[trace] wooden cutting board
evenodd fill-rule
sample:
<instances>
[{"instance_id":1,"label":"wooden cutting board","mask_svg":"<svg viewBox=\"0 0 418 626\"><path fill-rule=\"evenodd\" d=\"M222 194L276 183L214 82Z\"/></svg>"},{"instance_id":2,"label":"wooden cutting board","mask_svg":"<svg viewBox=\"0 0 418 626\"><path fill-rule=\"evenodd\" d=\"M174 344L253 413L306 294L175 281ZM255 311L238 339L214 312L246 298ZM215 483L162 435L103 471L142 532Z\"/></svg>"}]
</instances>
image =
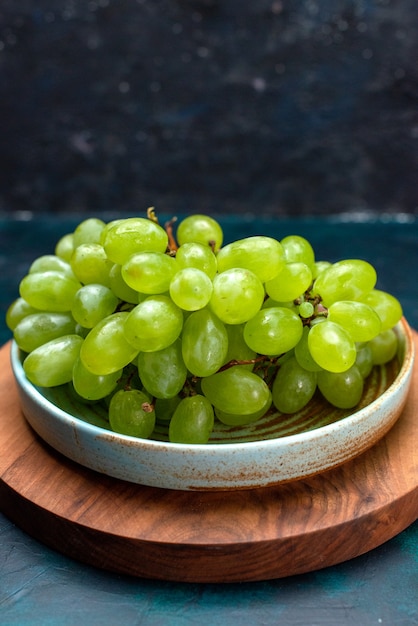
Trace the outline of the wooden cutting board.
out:
<instances>
[{"instance_id":1,"label":"wooden cutting board","mask_svg":"<svg viewBox=\"0 0 418 626\"><path fill-rule=\"evenodd\" d=\"M391 431L374 447L356 459L328 472L300 481L268 488L227 492L184 492L139 486L102 475L80 466L60 455L42 441L29 426L21 412L9 360L10 345L6 344L0 351L0 510L31 536L62 553L80 561L111 571L154 579L195 582L239 582L273 579L311 571L345 561L371 550L395 536L418 518L418 407L415 389L418 383L418 368L416 364L410 395L402 415Z\"/></svg>"}]
</instances>

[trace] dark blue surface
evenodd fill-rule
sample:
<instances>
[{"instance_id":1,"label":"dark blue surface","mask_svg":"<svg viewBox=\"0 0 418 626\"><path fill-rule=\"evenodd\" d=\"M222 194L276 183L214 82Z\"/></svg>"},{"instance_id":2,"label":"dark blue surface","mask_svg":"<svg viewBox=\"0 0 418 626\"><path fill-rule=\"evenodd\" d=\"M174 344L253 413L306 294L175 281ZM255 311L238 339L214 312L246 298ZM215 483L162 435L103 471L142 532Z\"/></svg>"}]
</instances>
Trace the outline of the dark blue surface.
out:
<instances>
[{"instance_id":1,"label":"dark blue surface","mask_svg":"<svg viewBox=\"0 0 418 626\"><path fill-rule=\"evenodd\" d=\"M73 626L77 624L98 626L122 624L128 626L197 626L217 624L239 626L249 624L265 626L413 626L417 623L418 553L418 527L411 528L383 546L350 562L313 573L275 581L226 585L169 583L138 580L95 570L54 553L29 538L0 515L0 612L2 626Z\"/></svg>"},{"instance_id":2,"label":"dark blue surface","mask_svg":"<svg viewBox=\"0 0 418 626\"><path fill-rule=\"evenodd\" d=\"M156 626L199 626L203 624L235 624L314 626L411 626L418 624L418 527L416 523L382 546L349 562L320 571L275 581L227 585L189 584L140 580L100 571L76 562L50 550L29 537L0 514L0 623L4 626L72 626L77 623L98 626L118 624ZM367 259L378 269L380 286L398 296L403 304L405 314L412 326L418 328L416 269L418 265L418 221L403 216L370 222L360 215L355 223L352 215L346 223L343 218L287 220L255 219L251 217L221 219L227 240L253 234L271 234L279 238L294 233L306 236L314 245L318 258L333 260L354 257ZM73 229L78 221L77 215L67 219L42 216L32 220L0 220L0 294L2 313L0 325L2 343L11 337L2 320L7 306L17 294L18 283L35 257L52 251L59 236Z\"/></svg>"}]
</instances>

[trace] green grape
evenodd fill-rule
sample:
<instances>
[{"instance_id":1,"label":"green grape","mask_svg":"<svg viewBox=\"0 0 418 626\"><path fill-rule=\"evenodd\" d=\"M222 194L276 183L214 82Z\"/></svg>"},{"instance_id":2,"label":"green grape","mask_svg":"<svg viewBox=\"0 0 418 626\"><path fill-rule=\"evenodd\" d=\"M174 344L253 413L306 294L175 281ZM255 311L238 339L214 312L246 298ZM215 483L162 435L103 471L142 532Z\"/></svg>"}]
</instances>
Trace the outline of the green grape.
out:
<instances>
[{"instance_id":1,"label":"green grape","mask_svg":"<svg viewBox=\"0 0 418 626\"><path fill-rule=\"evenodd\" d=\"M78 280L83 284L87 284L98 283L107 286L110 284L109 277L110 270L113 264L107 257L104 249L100 244L92 243L86 243L78 246L74 251L70 261L72 269Z\"/></svg>"},{"instance_id":2,"label":"green grape","mask_svg":"<svg viewBox=\"0 0 418 626\"><path fill-rule=\"evenodd\" d=\"M218 270L219 273L235 268L244 268L253 272L259 279L263 283L272 279L280 273L285 264L284 252L280 243L276 240L270 237L262 236L253 236L230 243L220 249L217 256Z\"/></svg>"},{"instance_id":3,"label":"green grape","mask_svg":"<svg viewBox=\"0 0 418 626\"><path fill-rule=\"evenodd\" d=\"M312 274L310 269L306 264L299 262L291 262L285 264L280 273L274 278L266 282L265 286L266 292L270 297L277 301L291 301L297 298L309 288L312 282Z\"/></svg>"},{"instance_id":4,"label":"green grape","mask_svg":"<svg viewBox=\"0 0 418 626\"><path fill-rule=\"evenodd\" d=\"M89 333L91 329L83 327L83 326L78 323L76 323L75 329L75 333L84 339Z\"/></svg>"},{"instance_id":5,"label":"green grape","mask_svg":"<svg viewBox=\"0 0 418 626\"><path fill-rule=\"evenodd\" d=\"M273 365L277 370L277 366L279 366L287 360L295 356L295 350L294 348L290 350L273 359L274 365Z\"/></svg>"},{"instance_id":6,"label":"green grape","mask_svg":"<svg viewBox=\"0 0 418 626\"><path fill-rule=\"evenodd\" d=\"M161 252L150 251L132 255L122 266L121 274L128 286L137 291L148 295L161 294L168 291L170 283L178 268L175 258Z\"/></svg>"},{"instance_id":7,"label":"green grape","mask_svg":"<svg viewBox=\"0 0 418 626\"><path fill-rule=\"evenodd\" d=\"M387 329L371 340L368 344L372 353L373 364L378 365L383 365L389 362L396 356L398 348L398 341L396 333L393 329Z\"/></svg>"},{"instance_id":8,"label":"green grape","mask_svg":"<svg viewBox=\"0 0 418 626\"><path fill-rule=\"evenodd\" d=\"M257 356L257 353L248 346L244 338L244 324L235 325L225 325L228 338L228 350L225 359L225 364L235 361L237 362L254 360ZM245 365L239 365L251 371L254 369L254 364L249 364Z\"/></svg>"},{"instance_id":9,"label":"green grape","mask_svg":"<svg viewBox=\"0 0 418 626\"><path fill-rule=\"evenodd\" d=\"M122 376L123 370L121 369L106 375L96 375L87 370L79 357L73 365L72 378L73 386L76 392L81 398L92 401L96 401L105 398L115 390L119 380Z\"/></svg>"},{"instance_id":10,"label":"green grape","mask_svg":"<svg viewBox=\"0 0 418 626\"><path fill-rule=\"evenodd\" d=\"M271 396L271 393L265 381L256 374L237 365L203 378L201 382L202 392L215 408L225 412L240 415L248 415L259 411L266 406Z\"/></svg>"},{"instance_id":11,"label":"green grape","mask_svg":"<svg viewBox=\"0 0 418 626\"><path fill-rule=\"evenodd\" d=\"M106 223L102 230L101 230L99 242L98 243L104 247L104 246L108 232L115 226L122 223L126 221L126 218L119 218L110 221ZM145 218L140 218L143 219Z\"/></svg>"},{"instance_id":12,"label":"green grape","mask_svg":"<svg viewBox=\"0 0 418 626\"><path fill-rule=\"evenodd\" d=\"M251 349L258 353L268 355L279 355L288 351L295 347L302 337L303 327L300 317L295 312L290 309L282 307L271 307L260 311L246 323L244 330L244 337L246 342Z\"/></svg>"},{"instance_id":13,"label":"green grape","mask_svg":"<svg viewBox=\"0 0 418 626\"><path fill-rule=\"evenodd\" d=\"M362 298L362 302L366 303L374 309L378 315L381 321L381 332L392 328L401 320L403 313L400 302L393 295L381 290L374 289L368 293Z\"/></svg>"},{"instance_id":14,"label":"green grape","mask_svg":"<svg viewBox=\"0 0 418 626\"><path fill-rule=\"evenodd\" d=\"M156 398L155 403L155 407L156 421L161 424L167 424L171 419L177 407L182 399L179 395L177 395L170 398Z\"/></svg>"},{"instance_id":15,"label":"green grape","mask_svg":"<svg viewBox=\"0 0 418 626\"><path fill-rule=\"evenodd\" d=\"M364 379L368 377L372 370L373 366L373 357L371 348L367 343L357 348L357 354L355 364L359 370L363 378Z\"/></svg>"},{"instance_id":16,"label":"green grape","mask_svg":"<svg viewBox=\"0 0 418 626\"><path fill-rule=\"evenodd\" d=\"M136 389L129 390L119 390L113 395L109 405L109 422L111 427L114 431L124 435L146 439L150 437L154 429L156 418L154 409L150 403L147 395L141 391Z\"/></svg>"},{"instance_id":17,"label":"green grape","mask_svg":"<svg viewBox=\"0 0 418 626\"><path fill-rule=\"evenodd\" d=\"M105 226L105 222L103 220L96 218L88 218L78 224L73 234L73 243L75 248L82 244L91 243L100 243L100 239L101 233Z\"/></svg>"},{"instance_id":18,"label":"green grape","mask_svg":"<svg viewBox=\"0 0 418 626\"><path fill-rule=\"evenodd\" d=\"M177 240L180 246L190 242L200 243L211 247L216 252L221 248L223 241L223 232L219 223L213 218L206 215L196 214L184 218L179 224L177 228Z\"/></svg>"},{"instance_id":19,"label":"green grape","mask_svg":"<svg viewBox=\"0 0 418 626\"><path fill-rule=\"evenodd\" d=\"M272 397L270 392L267 403L259 410L253 413L249 414L240 414L228 413L219 409L215 408L215 415L220 422L226 425L231 426L241 426L250 424L255 422L265 415L270 408L272 403Z\"/></svg>"},{"instance_id":20,"label":"green grape","mask_svg":"<svg viewBox=\"0 0 418 626\"><path fill-rule=\"evenodd\" d=\"M183 269L188 267L192 267L199 269L207 274L212 280L217 272L217 258L210 247L201 243L195 242L186 242L177 249L176 258L179 269Z\"/></svg>"},{"instance_id":21,"label":"green grape","mask_svg":"<svg viewBox=\"0 0 418 626\"><path fill-rule=\"evenodd\" d=\"M256 314L260 309L263 303L264 297L264 288L259 278L252 271L242 268L233 268L216 275L213 281L213 291L209 306L218 318L227 324L240 324L246 322Z\"/></svg>"},{"instance_id":22,"label":"green grape","mask_svg":"<svg viewBox=\"0 0 418 626\"><path fill-rule=\"evenodd\" d=\"M331 321L327 320L311 327L308 337L308 346L312 357L322 369L336 373L347 371L355 363L356 355L356 349L355 344L348 332L342 326Z\"/></svg>"},{"instance_id":23,"label":"green grape","mask_svg":"<svg viewBox=\"0 0 418 626\"><path fill-rule=\"evenodd\" d=\"M317 376L316 372L306 370L300 366L295 356L286 360L281 365L273 383L272 394L273 404L281 413L288 414L296 413L304 408L312 398L316 390L317 382Z\"/></svg>"},{"instance_id":24,"label":"green grape","mask_svg":"<svg viewBox=\"0 0 418 626\"><path fill-rule=\"evenodd\" d=\"M286 262L289 263L302 263L307 265L312 272L315 264L315 256L314 251L309 241L302 237L297 235L289 235L281 240L281 244L283 248Z\"/></svg>"},{"instance_id":25,"label":"green grape","mask_svg":"<svg viewBox=\"0 0 418 626\"><path fill-rule=\"evenodd\" d=\"M315 279L325 270L329 268L332 264L328 261L316 261L313 266L312 269L312 278Z\"/></svg>"},{"instance_id":26,"label":"green grape","mask_svg":"<svg viewBox=\"0 0 418 626\"><path fill-rule=\"evenodd\" d=\"M309 348L308 341L310 329L307 325L303 329L303 333L300 340L297 344L294 349L294 354L295 358L301 367L308 371L312 372L316 372L322 369L313 358L310 352Z\"/></svg>"},{"instance_id":27,"label":"green grape","mask_svg":"<svg viewBox=\"0 0 418 626\"><path fill-rule=\"evenodd\" d=\"M191 313L185 321L182 336L182 354L184 362L189 371L195 376L208 376L214 373L225 363L228 347L228 337L226 329L223 323L208 309L203 309Z\"/></svg>"},{"instance_id":28,"label":"green grape","mask_svg":"<svg viewBox=\"0 0 418 626\"><path fill-rule=\"evenodd\" d=\"M151 251L164 253L168 245L168 236L165 230L155 222L146 218L135 217L122 220L117 220L107 231L102 243L108 257L112 262L122 265L134 254L147 251Z\"/></svg>"},{"instance_id":29,"label":"green grape","mask_svg":"<svg viewBox=\"0 0 418 626\"><path fill-rule=\"evenodd\" d=\"M38 312L27 316L18 323L14 330L14 338L18 346L25 352L30 352L53 339L66 335L76 334L74 318L69 313L47 312Z\"/></svg>"},{"instance_id":30,"label":"green grape","mask_svg":"<svg viewBox=\"0 0 418 626\"><path fill-rule=\"evenodd\" d=\"M27 274L22 280L19 287L20 295L27 303L37 309L46 311L57 312L63 312L70 311L74 297L81 284L58 271L49 270L42 273L37 273Z\"/></svg>"},{"instance_id":31,"label":"green grape","mask_svg":"<svg viewBox=\"0 0 418 626\"><path fill-rule=\"evenodd\" d=\"M119 300L108 287L100 284L87 284L80 288L75 295L73 302L71 311L74 318L79 324L85 328L93 328L101 320L114 312L118 304Z\"/></svg>"},{"instance_id":32,"label":"green grape","mask_svg":"<svg viewBox=\"0 0 418 626\"><path fill-rule=\"evenodd\" d=\"M43 272L51 270L60 272L76 281L77 279L71 267L70 263L64 260L56 255L43 255L34 260L31 265L28 272L30 274L32 273Z\"/></svg>"},{"instance_id":33,"label":"green grape","mask_svg":"<svg viewBox=\"0 0 418 626\"><path fill-rule=\"evenodd\" d=\"M83 342L82 338L75 334L71 334L56 338L51 340L35 349L27 356L23 362L23 369L29 381L33 384L42 387L55 387L72 381L72 372L74 364L79 355Z\"/></svg>"},{"instance_id":34,"label":"green grape","mask_svg":"<svg viewBox=\"0 0 418 626\"><path fill-rule=\"evenodd\" d=\"M377 278L376 272L372 265L365 261L353 259L355 260L343 260L335 263L321 273L315 281L313 291L315 294L319 294L325 307L328 307L335 302L342 300L360 300L369 292L374 288Z\"/></svg>"},{"instance_id":35,"label":"green grape","mask_svg":"<svg viewBox=\"0 0 418 626\"><path fill-rule=\"evenodd\" d=\"M169 290L170 295L175 304L184 310L189 311L193 311L201 309L207 305L211 298L213 289L212 282L208 275L201 270L190 267L188 268L180 269L173 277L170 283Z\"/></svg>"},{"instance_id":36,"label":"green grape","mask_svg":"<svg viewBox=\"0 0 418 626\"><path fill-rule=\"evenodd\" d=\"M350 301L336 301L328 308L328 319L342 326L350 335L354 342L367 342L377 335L381 330L381 321L378 315L372 307L362 302Z\"/></svg>"},{"instance_id":37,"label":"green grape","mask_svg":"<svg viewBox=\"0 0 418 626\"><path fill-rule=\"evenodd\" d=\"M128 286L122 276L121 269L122 271L122 266L118 264L113 264L110 270L109 275L109 286L113 293L121 300L128 303L135 304L139 303L138 295L139 295L137 291Z\"/></svg>"},{"instance_id":38,"label":"green grape","mask_svg":"<svg viewBox=\"0 0 418 626\"><path fill-rule=\"evenodd\" d=\"M323 312L318 312L318 309L316 309L316 316L311 319L309 323L309 326L312 327L323 322L327 321L327 315L323 314Z\"/></svg>"},{"instance_id":39,"label":"green grape","mask_svg":"<svg viewBox=\"0 0 418 626\"><path fill-rule=\"evenodd\" d=\"M206 444L212 432L214 424L214 416L213 409L210 403L204 396L198 394L193 396L187 397L181 400L174 412L169 425L169 440L174 443L195 444Z\"/></svg>"},{"instance_id":40,"label":"green grape","mask_svg":"<svg viewBox=\"0 0 418 626\"><path fill-rule=\"evenodd\" d=\"M136 357L138 350L127 341L124 334L124 324L129 314L125 312L111 314L111 315L101 320L88 334L85 338L80 353L80 357L85 367L94 374L99 375L105 375L113 373L125 367Z\"/></svg>"},{"instance_id":41,"label":"green grape","mask_svg":"<svg viewBox=\"0 0 418 626\"><path fill-rule=\"evenodd\" d=\"M349 409L354 407L360 402L363 392L364 384L362 375L355 364L347 370L339 373L335 373L323 370L317 374L317 382L319 390L327 401L334 406L341 409Z\"/></svg>"},{"instance_id":42,"label":"green grape","mask_svg":"<svg viewBox=\"0 0 418 626\"><path fill-rule=\"evenodd\" d=\"M60 238L57 243L54 251L56 256L60 257L60 258L69 263L74 249L74 242L73 233L68 233Z\"/></svg>"},{"instance_id":43,"label":"green grape","mask_svg":"<svg viewBox=\"0 0 418 626\"><path fill-rule=\"evenodd\" d=\"M277 307L284 308L288 308L292 310L296 313L299 313L299 305L295 304L294 300L283 302L277 301L272 298L269 296L267 297L266 297L263 303L262 308L273 308Z\"/></svg>"},{"instance_id":44,"label":"green grape","mask_svg":"<svg viewBox=\"0 0 418 626\"><path fill-rule=\"evenodd\" d=\"M314 306L311 302L307 301L303 301L298 307L298 312L301 317L305 319L309 318L313 315L315 311Z\"/></svg>"},{"instance_id":45,"label":"green grape","mask_svg":"<svg viewBox=\"0 0 418 626\"><path fill-rule=\"evenodd\" d=\"M162 295L150 296L136 306L132 310L127 316L124 326L124 332L126 340L139 351L150 352L156 350L160 350L172 344L179 336L183 327L183 316L182 312L169 297Z\"/></svg>"},{"instance_id":46,"label":"green grape","mask_svg":"<svg viewBox=\"0 0 418 626\"><path fill-rule=\"evenodd\" d=\"M92 405L97 404L100 400L92 400L85 398L78 394L74 387L73 382L69 381L66 386L66 391L70 400L70 401L78 403L76 404L82 403L85 405ZM102 419L99 417L100 421Z\"/></svg>"},{"instance_id":47,"label":"green grape","mask_svg":"<svg viewBox=\"0 0 418 626\"><path fill-rule=\"evenodd\" d=\"M14 330L21 320L22 320L27 316L35 313L39 313L40 311L34 307L28 304L22 297L18 297L11 303L6 312L6 317L5 319L7 327L12 331Z\"/></svg>"},{"instance_id":48,"label":"green grape","mask_svg":"<svg viewBox=\"0 0 418 626\"><path fill-rule=\"evenodd\" d=\"M272 397L270 392L268 399L266 403L259 411L255 411L255 413L250 413L246 415L242 415L234 413L228 413L215 408L215 415L219 421L228 426L245 426L248 424L252 424L257 421L261 418L270 410L272 402Z\"/></svg>"},{"instance_id":49,"label":"green grape","mask_svg":"<svg viewBox=\"0 0 418 626\"><path fill-rule=\"evenodd\" d=\"M185 383L187 375L187 369L183 361L181 343L179 338L173 344L161 350L150 352L141 352L138 356L138 372L143 385L148 392L155 398L169 398L177 395L182 389Z\"/></svg>"}]
</instances>

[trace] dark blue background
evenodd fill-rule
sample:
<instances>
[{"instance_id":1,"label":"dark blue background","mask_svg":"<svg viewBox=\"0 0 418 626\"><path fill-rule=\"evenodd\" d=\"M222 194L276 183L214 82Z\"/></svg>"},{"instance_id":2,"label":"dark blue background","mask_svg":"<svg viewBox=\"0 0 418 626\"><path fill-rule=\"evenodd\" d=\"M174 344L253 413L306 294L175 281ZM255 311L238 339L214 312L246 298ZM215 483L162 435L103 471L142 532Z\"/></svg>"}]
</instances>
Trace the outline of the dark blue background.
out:
<instances>
[{"instance_id":1,"label":"dark blue background","mask_svg":"<svg viewBox=\"0 0 418 626\"><path fill-rule=\"evenodd\" d=\"M313 215L355 211L418 213L418 3L414 0L252 0L37 0L2 0L0 12L0 211L92 212L97 211L143 212L150 204L163 211Z\"/></svg>"}]
</instances>

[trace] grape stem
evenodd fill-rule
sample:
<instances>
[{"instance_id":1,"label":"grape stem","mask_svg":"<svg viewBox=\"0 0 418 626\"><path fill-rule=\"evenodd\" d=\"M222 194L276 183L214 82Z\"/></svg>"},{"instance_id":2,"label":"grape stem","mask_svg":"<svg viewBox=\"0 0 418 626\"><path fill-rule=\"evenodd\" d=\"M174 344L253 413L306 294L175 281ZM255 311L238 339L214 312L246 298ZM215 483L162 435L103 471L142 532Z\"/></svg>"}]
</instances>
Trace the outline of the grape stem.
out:
<instances>
[{"instance_id":1,"label":"grape stem","mask_svg":"<svg viewBox=\"0 0 418 626\"><path fill-rule=\"evenodd\" d=\"M181 393L182 397L186 397L198 395L196 390L195 387L199 379L196 375L191 378L187 378L181 391Z\"/></svg>"},{"instance_id":2,"label":"grape stem","mask_svg":"<svg viewBox=\"0 0 418 626\"><path fill-rule=\"evenodd\" d=\"M313 314L309 317L305 318L301 317L304 326L311 326L312 321L319 317L327 317L328 313L328 309L322 304L320 295L311 295L311 288L306 291L304 295L297 298L293 301L295 305L299 305L303 302L310 302L314 306L314 310Z\"/></svg>"},{"instance_id":3,"label":"grape stem","mask_svg":"<svg viewBox=\"0 0 418 626\"><path fill-rule=\"evenodd\" d=\"M168 253L174 255L178 248L178 245L175 239L173 232L173 226L177 220L177 217L174 217L165 223L165 229L168 236Z\"/></svg>"},{"instance_id":4,"label":"grape stem","mask_svg":"<svg viewBox=\"0 0 418 626\"><path fill-rule=\"evenodd\" d=\"M253 359L243 360L232 359L221 367L217 372L221 372L230 368L237 365L247 365L259 363L268 361L271 362L270 356L261 355Z\"/></svg>"},{"instance_id":5,"label":"grape stem","mask_svg":"<svg viewBox=\"0 0 418 626\"><path fill-rule=\"evenodd\" d=\"M147 218L154 222L158 224L158 219L155 213L155 207L149 207L147 210Z\"/></svg>"},{"instance_id":6,"label":"grape stem","mask_svg":"<svg viewBox=\"0 0 418 626\"><path fill-rule=\"evenodd\" d=\"M253 359L243 360L232 359L232 360L222 366L218 371L219 372L223 371L235 366L242 365L256 365L255 370L262 370L262 377L269 387L271 387L277 374L280 365L278 362L282 355L277 356L259 355ZM273 368L273 372L271 372L271 368Z\"/></svg>"},{"instance_id":7,"label":"grape stem","mask_svg":"<svg viewBox=\"0 0 418 626\"><path fill-rule=\"evenodd\" d=\"M123 386L124 391L130 391L132 388L131 382L136 372L132 371L130 372L129 372ZM120 379L116 382L119 384L123 383L124 375L122 375Z\"/></svg>"}]
</instances>

